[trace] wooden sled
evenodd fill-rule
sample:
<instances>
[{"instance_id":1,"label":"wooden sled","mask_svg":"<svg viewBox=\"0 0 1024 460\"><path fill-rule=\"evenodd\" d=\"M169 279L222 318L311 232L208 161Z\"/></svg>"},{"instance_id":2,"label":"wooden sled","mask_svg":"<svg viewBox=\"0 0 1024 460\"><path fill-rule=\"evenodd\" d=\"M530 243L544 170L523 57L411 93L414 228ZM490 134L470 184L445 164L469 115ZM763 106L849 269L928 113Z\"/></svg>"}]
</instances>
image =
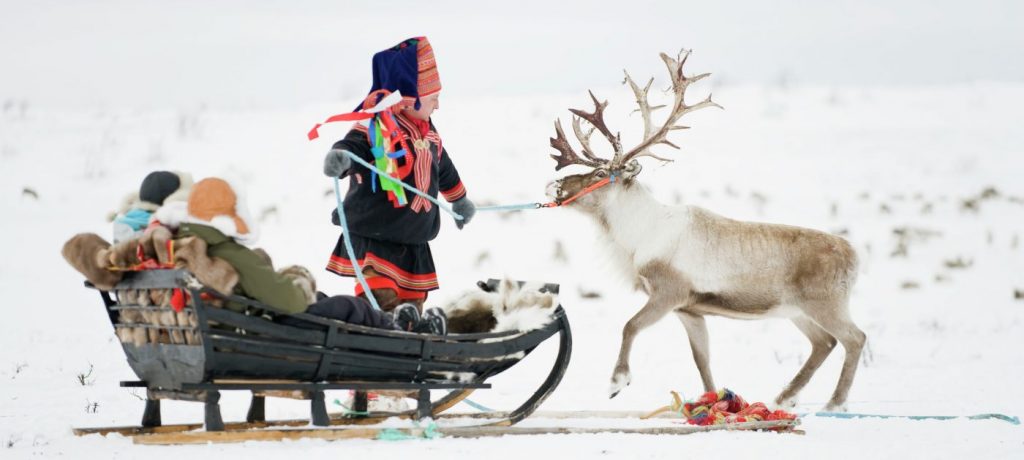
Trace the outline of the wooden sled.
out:
<instances>
[{"instance_id":1,"label":"wooden sled","mask_svg":"<svg viewBox=\"0 0 1024 460\"><path fill-rule=\"evenodd\" d=\"M351 424L369 424L388 416L423 419L443 413L475 390L490 388L486 380L514 366L543 342L557 335L559 349L547 377L520 406L503 413L499 424L511 426L529 415L551 394L560 382L571 357L571 330L564 310L557 306L548 325L535 330L441 336L376 329L305 314L289 315L306 323L308 328L283 325L267 317L268 306L240 296L224 296L197 282L189 273L179 270L152 270L128 274L111 292L100 291L107 313L138 381L122 382L121 386L147 388L147 399L140 426L123 427L75 428L75 435L118 433L129 435L182 432L199 429L217 431L276 426ZM327 414L324 390L356 389L355 411L366 411L365 391L398 390L416 394L416 409L396 414L367 413L357 417L332 417ZM310 400L311 419L298 421L266 421L265 396L281 392ZM161 399L203 402L205 407L204 423L163 426L160 413ZM220 391L252 391L252 400L244 423L224 423L219 407ZM188 294L188 302L182 312L174 312L169 301L175 289ZM480 283L481 289L496 289L497 280ZM548 284L542 290L557 293L558 285ZM431 390L443 393L433 400Z\"/></svg>"}]
</instances>

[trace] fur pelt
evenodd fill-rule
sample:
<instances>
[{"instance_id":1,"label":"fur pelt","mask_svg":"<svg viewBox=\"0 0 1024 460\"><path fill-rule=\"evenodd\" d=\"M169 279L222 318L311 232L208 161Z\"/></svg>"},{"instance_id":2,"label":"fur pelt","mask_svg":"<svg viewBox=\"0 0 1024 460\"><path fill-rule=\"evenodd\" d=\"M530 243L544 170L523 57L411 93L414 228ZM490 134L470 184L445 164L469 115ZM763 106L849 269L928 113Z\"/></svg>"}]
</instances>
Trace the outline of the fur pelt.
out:
<instances>
[{"instance_id":1,"label":"fur pelt","mask_svg":"<svg viewBox=\"0 0 1024 460\"><path fill-rule=\"evenodd\" d=\"M278 273L291 280L293 284L300 288L304 294L307 304L312 304L316 302L316 280L310 271L303 266L295 265L290 265L279 270Z\"/></svg>"},{"instance_id":2,"label":"fur pelt","mask_svg":"<svg viewBox=\"0 0 1024 460\"><path fill-rule=\"evenodd\" d=\"M186 221L188 215L187 208L187 201L165 201L165 204L154 212L152 219L158 221L162 224L172 228L176 228Z\"/></svg>"},{"instance_id":3,"label":"fur pelt","mask_svg":"<svg viewBox=\"0 0 1024 460\"><path fill-rule=\"evenodd\" d=\"M467 292L444 308L448 319L448 328L450 333L478 333L482 332L527 331L542 327L550 321L554 308L558 303L556 294L540 292L537 286L525 285L521 287L514 281L505 278L499 285L497 292L488 292L477 290Z\"/></svg>"},{"instance_id":4,"label":"fur pelt","mask_svg":"<svg viewBox=\"0 0 1024 460\"><path fill-rule=\"evenodd\" d=\"M86 233L75 235L63 247L62 254L69 264L81 273L99 289L111 291L121 279L123 272L110 269L115 268L129 268L138 263L137 248L141 245L146 258L155 257L163 264L172 261L177 268L187 269L203 284L223 294L230 294L238 282L238 273L227 261L207 255L206 241L193 237L171 240L172 233L164 227L155 227L148 230L143 237L113 246L96 234ZM201 342L193 329L181 329L176 326L196 327L195 313L190 308L177 312L169 308L157 310L128 308L121 311L116 334L121 342L139 345L146 343L167 343L197 345ZM172 289L124 289L116 291L118 302L126 306L151 306L170 307L173 293ZM173 246L173 261L167 246L169 240ZM175 326L166 328L143 327L144 325Z\"/></svg>"},{"instance_id":5,"label":"fur pelt","mask_svg":"<svg viewBox=\"0 0 1024 460\"><path fill-rule=\"evenodd\" d=\"M122 279L122 272L111 269L128 269L141 262L138 256L138 248L141 244L144 257L157 259L161 264L172 264L176 267L190 271L201 283L225 295L231 294L239 279L237 271L227 262L221 259L207 255L207 244L196 236L173 240L173 261L166 245L172 236L169 230L163 227L154 227L146 232L142 238L123 242L113 246L96 234L86 233L76 235L66 242L62 250L62 254L69 264L83 275L98 288L104 290L110 290ZM166 303L165 299L150 299L156 304Z\"/></svg>"},{"instance_id":6,"label":"fur pelt","mask_svg":"<svg viewBox=\"0 0 1024 460\"><path fill-rule=\"evenodd\" d=\"M231 294L239 280L239 275L232 265L225 260L207 255L207 242L197 237L192 236L174 240L174 262L176 267L190 271L203 284L225 295Z\"/></svg>"},{"instance_id":7,"label":"fur pelt","mask_svg":"<svg viewBox=\"0 0 1024 460\"><path fill-rule=\"evenodd\" d=\"M153 226L145 231L141 240L144 247L151 247L158 262L162 264L174 263L169 252L167 243L173 239L173 234L170 229L164 226Z\"/></svg>"},{"instance_id":8,"label":"fur pelt","mask_svg":"<svg viewBox=\"0 0 1024 460\"><path fill-rule=\"evenodd\" d=\"M145 231L140 238L123 241L114 245L111 249L108 262L111 267L128 268L142 262L138 256L138 246L142 246L144 258L157 260L160 264L168 264L173 262L168 251L167 242L173 238L172 232L164 226L153 226Z\"/></svg>"},{"instance_id":9,"label":"fur pelt","mask_svg":"<svg viewBox=\"0 0 1024 460\"><path fill-rule=\"evenodd\" d=\"M108 212L106 216L108 222L112 222L120 215L129 211L134 203L138 202L139 195L137 191L135 191L127 194L122 198L116 209Z\"/></svg>"},{"instance_id":10,"label":"fur pelt","mask_svg":"<svg viewBox=\"0 0 1024 460\"><path fill-rule=\"evenodd\" d=\"M111 247L110 243L94 233L82 233L74 236L65 243L61 252L65 260L88 280L99 289L109 291L121 280L123 274L108 270Z\"/></svg>"}]
</instances>

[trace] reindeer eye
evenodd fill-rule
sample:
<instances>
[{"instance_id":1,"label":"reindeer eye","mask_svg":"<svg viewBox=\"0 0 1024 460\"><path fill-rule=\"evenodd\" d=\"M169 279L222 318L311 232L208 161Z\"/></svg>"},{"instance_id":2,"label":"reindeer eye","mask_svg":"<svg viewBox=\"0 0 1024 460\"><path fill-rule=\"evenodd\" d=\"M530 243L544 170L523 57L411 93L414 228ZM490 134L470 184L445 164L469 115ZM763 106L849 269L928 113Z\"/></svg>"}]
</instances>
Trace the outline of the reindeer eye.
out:
<instances>
[{"instance_id":1,"label":"reindeer eye","mask_svg":"<svg viewBox=\"0 0 1024 460\"><path fill-rule=\"evenodd\" d=\"M607 175L607 171L603 170L598 170L595 172L595 176L599 178L605 178Z\"/></svg>"}]
</instances>

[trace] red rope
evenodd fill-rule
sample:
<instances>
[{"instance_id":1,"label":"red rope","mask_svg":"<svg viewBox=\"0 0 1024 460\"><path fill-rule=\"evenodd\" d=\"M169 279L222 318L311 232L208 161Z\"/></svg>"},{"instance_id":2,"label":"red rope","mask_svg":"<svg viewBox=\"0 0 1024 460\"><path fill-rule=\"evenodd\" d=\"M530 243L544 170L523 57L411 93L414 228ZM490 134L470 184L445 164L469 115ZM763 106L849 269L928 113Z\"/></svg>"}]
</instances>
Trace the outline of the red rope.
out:
<instances>
[{"instance_id":1,"label":"red rope","mask_svg":"<svg viewBox=\"0 0 1024 460\"><path fill-rule=\"evenodd\" d=\"M561 202L554 201L552 202L540 204L540 207L549 208L558 207L566 205L612 182L610 178L605 178L587 187L578 193L567 199Z\"/></svg>"}]
</instances>

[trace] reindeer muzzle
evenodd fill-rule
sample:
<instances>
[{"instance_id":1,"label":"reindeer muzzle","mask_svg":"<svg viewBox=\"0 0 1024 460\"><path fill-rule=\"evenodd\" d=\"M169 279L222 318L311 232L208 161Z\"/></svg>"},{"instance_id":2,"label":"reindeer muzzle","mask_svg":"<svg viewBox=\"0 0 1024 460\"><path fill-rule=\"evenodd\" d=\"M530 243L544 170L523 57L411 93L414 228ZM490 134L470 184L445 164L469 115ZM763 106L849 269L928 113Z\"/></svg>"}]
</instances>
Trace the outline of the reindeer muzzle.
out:
<instances>
[{"instance_id":1,"label":"reindeer muzzle","mask_svg":"<svg viewBox=\"0 0 1024 460\"><path fill-rule=\"evenodd\" d=\"M559 180L555 180L547 184L545 191L545 195L550 198L557 203L560 203L564 199L563 192L561 188L561 184Z\"/></svg>"}]
</instances>

